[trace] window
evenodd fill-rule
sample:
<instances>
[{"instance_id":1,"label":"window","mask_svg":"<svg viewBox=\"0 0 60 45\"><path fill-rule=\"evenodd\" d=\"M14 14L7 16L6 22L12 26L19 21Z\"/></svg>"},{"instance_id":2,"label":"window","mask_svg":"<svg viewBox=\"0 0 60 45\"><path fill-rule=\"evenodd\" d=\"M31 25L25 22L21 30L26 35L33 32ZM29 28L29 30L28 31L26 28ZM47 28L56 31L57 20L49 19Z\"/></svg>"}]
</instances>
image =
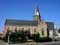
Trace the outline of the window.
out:
<instances>
[{"instance_id":1,"label":"window","mask_svg":"<svg viewBox=\"0 0 60 45\"><path fill-rule=\"evenodd\" d=\"M30 32L30 28L29 27L27 31Z\"/></svg>"},{"instance_id":2,"label":"window","mask_svg":"<svg viewBox=\"0 0 60 45\"><path fill-rule=\"evenodd\" d=\"M9 26L7 29L7 32L9 32L10 28L9 30Z\"/></svg>"},{"instance_id":3,"label":"window","mask_svg":"<svg viewBox=\"0 0 60 45\"><path fill-rule=\"evenodd\" d=\"M44 29L42 27L42 35L44 35Z\"/></svg>"},{"instance_id":4,"label":"window","mask_svg":"<svg viewBox=\"0 0 60 45\"><path fill-rule=\"evenodd\" d=\"M30 28L27 29L30 31Z\"/></svg>"},{"instance_id":5,"label":"window","mask_svg":"<svg viewBox=\"0 0 60 45\"><path fill-rule=\"evenodd\" d=\"M20 28L19 29L20 31Z\"/></svg>"},{"instance_id":6,"label":"window","mask_svg":"<svg viewBox=\"0 0 60 45\"><path fill-rule=\"evenodd\" d=\"M9 27L6 29L9 30Z\"/></svg>"},{"instance_id":7,"label":"window","mask_svg":"<svg viewBox=\"0 0 60 45\"><path fill-rule=\"evenodd\" d=\"M34 28L34 32L36 32L36 28Z\"/></svg>"},{"instance_id":8,"label":"window","mask_svg":"<svg viewBox=\"0 0 60 45\"><path fill-rule=\"evenodd\" d=\"M23 30L24 30L24 28L20 29Z\"/></svg>"},{"instance_id":9,"label":"window","mask_svg":"<svg viewBox=\"0 0 60 45\"><path fill-rule=\"evenodd\" d=\"M17 28L15 28L15 32L17 32Z\"/></svg>"},{"instance_id":10,"label":"window","mask_svg":"<svg viewBox=\"0 0 60 45\"><path fill-rule=\"evenodd\" d=\"M21 31L19 27L19 33Z\"/></svg>"},{"instance_id":11,"label":"window","mask_svg":"<svg viewBox=\"0 0 60 45\"><path fill-rule=\"evenodd\" d=\"M11 33L11 31L8 26L7 33L9 36Z\"/></svg>"},{"instance_id":12,"label":"window","mask_svg":"<svg viewBox=\"0 0 60 45\"><path fill-rule=\"evenodd\" d=\"M28 34L30 34L30 28L28 28L27 33Z\"/></svg>"}]
</instances>

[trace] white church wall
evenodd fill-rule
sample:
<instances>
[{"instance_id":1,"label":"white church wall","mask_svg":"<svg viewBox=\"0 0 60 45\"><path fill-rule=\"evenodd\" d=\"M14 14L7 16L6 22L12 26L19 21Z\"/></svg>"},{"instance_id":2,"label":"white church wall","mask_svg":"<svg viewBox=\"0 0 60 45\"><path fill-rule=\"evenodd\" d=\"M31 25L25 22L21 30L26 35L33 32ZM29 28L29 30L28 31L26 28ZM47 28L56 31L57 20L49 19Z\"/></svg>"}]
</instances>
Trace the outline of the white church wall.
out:
<instances>
[{"instance_id":1,"label":"white church wall","mask_svg":"<svg viewBox=\"0 0 60 45\"><path fill-rule=\"evenodd\" d=\"M49 37L53 37L53 30L49 30Z\"/></svg>"},{"instance_id":2,"label":"white church wall","mask_svg":"<svg viewBox=\"0 0 60 45\"><path fill-rule=\"evenodd\" d=\"M14 32L17 27L17 30L22 30L23 27L25 32L26 29L27 31L29 27L30 29L30 33L33 34L34 34L34 31L35 27L37 32L37 26L26 26L28 25L19 26L15 25L17 26L10 25L6 25L4 29L6 33L8 28L10 28L8 29Z\"/></svg>"},{"instance_id":3,"label":"white church wall","mask_svg":"<svg viewBox=\"0 0 60 45\"><path fill-rule=\"evenodd\" d=\"M60 37L60 33L58 33L58 37Z\"/></svg>"}]
</instances>

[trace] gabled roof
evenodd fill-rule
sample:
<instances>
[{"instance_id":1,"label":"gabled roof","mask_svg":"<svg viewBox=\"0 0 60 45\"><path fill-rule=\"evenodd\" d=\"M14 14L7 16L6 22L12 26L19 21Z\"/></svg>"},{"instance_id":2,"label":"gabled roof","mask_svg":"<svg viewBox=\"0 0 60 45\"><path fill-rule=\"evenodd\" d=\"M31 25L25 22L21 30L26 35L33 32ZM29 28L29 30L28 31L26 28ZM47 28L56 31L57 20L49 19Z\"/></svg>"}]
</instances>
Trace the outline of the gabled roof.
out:
<instances>
[{"instance_id":1,"label":"gabled roof","mask_svg":"<svg viewBox=\"0 0 60 45\"><path fill-rule=\"evenodd\" d=\"M38 22L37 21L27 20L14 20L8 19L5 21L5 25L32 25L37 26Z\"/></svg>"}]
</instances>

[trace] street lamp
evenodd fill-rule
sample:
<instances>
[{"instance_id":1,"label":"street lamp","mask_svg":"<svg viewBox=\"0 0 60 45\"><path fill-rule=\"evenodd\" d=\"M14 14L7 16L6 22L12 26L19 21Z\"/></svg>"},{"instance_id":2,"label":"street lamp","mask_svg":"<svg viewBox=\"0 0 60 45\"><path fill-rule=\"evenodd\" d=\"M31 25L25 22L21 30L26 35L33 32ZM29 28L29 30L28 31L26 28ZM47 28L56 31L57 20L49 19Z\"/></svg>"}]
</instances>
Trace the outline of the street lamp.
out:
<instances>
[{"instance_id":1,"label":"street lamp","mask_svg":"<svg viewBox=\"0 0 60 45\"><path fill-rule=\"evenodd\" d=\"M9 42L9 34L8 36L8 44Z\"/></svg>"},{"instance_id":2,"label":"street lamp","mask_svg":"<svg viewBox=\"0 0 60 45\"><path fill-rule=\"evenodd\" d=\"M8 32L8 45L10 41L10 37L11 33L9 29Z\"/></svg>"}]
</instances>

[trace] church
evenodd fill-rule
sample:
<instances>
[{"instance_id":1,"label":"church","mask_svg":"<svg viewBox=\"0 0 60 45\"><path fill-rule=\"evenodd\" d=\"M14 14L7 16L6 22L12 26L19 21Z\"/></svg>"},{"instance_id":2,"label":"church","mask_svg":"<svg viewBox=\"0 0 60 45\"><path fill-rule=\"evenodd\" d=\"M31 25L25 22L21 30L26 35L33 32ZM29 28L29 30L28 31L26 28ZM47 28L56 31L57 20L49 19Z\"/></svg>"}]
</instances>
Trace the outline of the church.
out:
<instances>
[{"instance_id":1,"label":"church","mask_svg":"<svg viewBox=\"0 0 60 45\"><path fill-rule=\"evenodd\" d=\"M23 30L24 31L29 30L30 32L30 34L34 34L35 32L39 32L40 36L43 37L49 36L48 32L49 34L49 30L54 30L54 23L52 22L46 22L41 19L41 17L39 9L37 5L36 5L34 13L33 20L18 20L10 19L6 19L4 27L4 34L5 32L4 36L5 35L8 29L14 32L16 30Z\"/></svg>"}]
</instances>

